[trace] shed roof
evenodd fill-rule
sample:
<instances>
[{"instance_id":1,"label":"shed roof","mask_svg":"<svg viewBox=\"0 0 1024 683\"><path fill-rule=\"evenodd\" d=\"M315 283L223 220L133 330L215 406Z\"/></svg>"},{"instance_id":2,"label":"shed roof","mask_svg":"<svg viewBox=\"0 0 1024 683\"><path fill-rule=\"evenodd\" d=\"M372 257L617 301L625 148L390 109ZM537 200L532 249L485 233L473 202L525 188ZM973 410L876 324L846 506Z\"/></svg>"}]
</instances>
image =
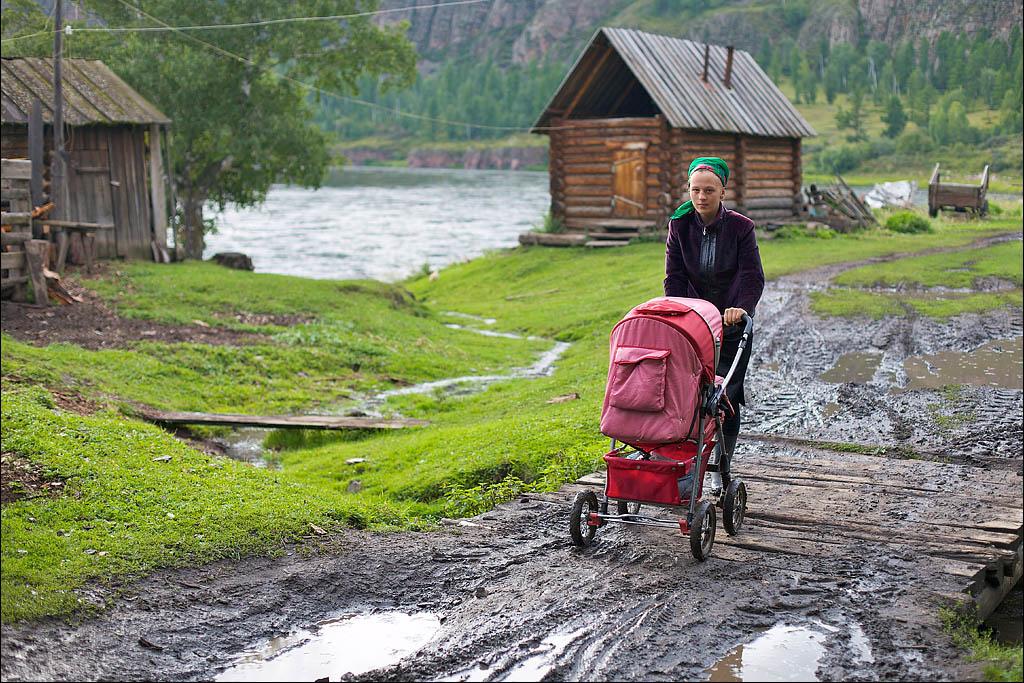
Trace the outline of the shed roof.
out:
<instances>
[{"instance_id":1,"label":"shed roof","mask_svg":"<svg viewBox=\"0 0 1024 683\"><path fill-rule=\"evenodd\" d=\"M126 124L170 124L170 119L120 78L100 60L62 59L62 74L65 124L72 126ZM2 58L0 88L0 121L5 124L27 124L34 99L40 99L44 122L52 122L54 62L49 58Z\"/></svg>"},{"instance_id":2,"label":"shed roof","mask_svg":"<svg viewBox=\"0 0 1024 683\"><path fill-rule=\"evenodd\" d=\"M730 88L723 83L728 48L717 45L709 45L708 81L702 81L705 44L631 29L601 28L595 34L562 83L534 126L534 132L548 124L553 117L563 115L575 101L578 109L589 102L594 110L600 110L600 103L620 99L619 92L603 94L601 90L615 84L618 91L623 74L615 72L626 69L643 88L672 127L773 137L807 137L816 135L815 131L749 54L742 50L734 50Z\"/></svg>"}]
</instances>

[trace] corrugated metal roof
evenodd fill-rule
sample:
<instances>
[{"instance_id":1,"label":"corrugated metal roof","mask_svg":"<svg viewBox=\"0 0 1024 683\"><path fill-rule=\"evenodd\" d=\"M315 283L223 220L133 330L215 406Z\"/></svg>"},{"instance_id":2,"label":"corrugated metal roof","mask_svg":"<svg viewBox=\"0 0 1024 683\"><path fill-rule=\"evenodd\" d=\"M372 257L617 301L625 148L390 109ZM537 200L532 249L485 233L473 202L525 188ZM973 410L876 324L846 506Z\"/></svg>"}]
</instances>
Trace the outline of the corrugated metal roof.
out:
<instances>
[{"instance_id":1,"label":"corrugated metal roof","mask_svg":"<svg viewBox=\"0 0 1024 683\"><path fill-rule=\"evenodd\" d=\"M708 82L702 80L705 44L631 29L601 28L595 34L534 126L545 126L558 108L563 108L574 98L582 80L576 70L601 62L593 56L603 49L613 49L644 88L672 127L773 137L807 137L817 135L814 130L748 53L739 49L734 50L731 83L728 89L724 83L727 47L710 45ZM588 87L603 88L603 79L597 78Z\"/></svg>"},{"instance_id":2,"label":"corrugated metal roof","mask_svg":"<svg viewBox=\"0 0 1024 683\"><path fill-rule=\"evenodd\" d=\"M97 60L63 59L62 74L65 124L76 126L96 124L170 124L170 119L122 80L102 62ZM2 123L27 124L34 99L40 99L44 121L52 122L53 90L53 60L48 58L3 58L1 67L0 92L0 119Z\"/></svg>"}]
</instances>

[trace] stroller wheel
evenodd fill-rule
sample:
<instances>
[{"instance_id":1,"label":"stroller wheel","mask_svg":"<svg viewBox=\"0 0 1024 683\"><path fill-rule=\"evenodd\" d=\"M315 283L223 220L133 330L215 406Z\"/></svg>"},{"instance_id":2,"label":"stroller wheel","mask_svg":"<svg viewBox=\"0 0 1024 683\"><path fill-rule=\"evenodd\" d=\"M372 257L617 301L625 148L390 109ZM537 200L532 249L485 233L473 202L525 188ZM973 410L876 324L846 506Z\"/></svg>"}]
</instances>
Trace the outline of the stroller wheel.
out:
<instances>
[{"instance_id":1,"label":"stroller wheel","mask_svg":"<svg viewBox=\"0 0 1024 683\"><path fill-rule=\"evenodd\" d=\"M716 529L716 514L715 509L711 502L706 500L700 502L697 506L689 532L691 553L699 561L704 561L710 554L714 541Z\"/></svg>"},{"instance_id":2,"label":"stroller wheel","mask_svg":"<svg viewBox=\"0 0 1024 683\"><path fill-rule=\"evenodd\" d=\"M570 533L574 544L581 547L590 546L596 532L596 527L589 524L590 514L598 512L598 502L596 494L592 491L581 491L576 496L573 503L571 516L569 521L570 525Z\"/></svg>"},{"instance_id":3,"label":"stroller wheel","mask_svg":"<svg viewBox=\"0 0 1024 683\"><path fill-rule=\"evenodd\" d=\"M745 484L739 479L735 479L730 484L724 496L723 509L723 524L727 533L731 536L738 533L744 520L747 501L747 494Z\"/></svg>"},{"instance_id":4,"label":"stroller wheel","mask_svg":"<svg viewBox=\"0 0 1024 683\"><path fill-rule=\"evenodd\" d=\"M618 501L617 506L617 511L619 515L637 515L641 508L641 503L637 502Z\"/></svg>"}]
</instances>

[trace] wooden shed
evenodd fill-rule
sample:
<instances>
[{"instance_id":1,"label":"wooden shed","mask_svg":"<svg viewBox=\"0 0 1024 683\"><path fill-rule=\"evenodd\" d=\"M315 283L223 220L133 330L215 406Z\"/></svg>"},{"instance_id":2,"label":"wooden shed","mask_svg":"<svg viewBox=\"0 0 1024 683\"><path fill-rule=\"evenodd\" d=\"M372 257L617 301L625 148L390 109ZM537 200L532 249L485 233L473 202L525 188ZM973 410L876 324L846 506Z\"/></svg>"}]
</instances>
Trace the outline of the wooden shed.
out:
<instances>
[{"instance_id":1,"label":"wooden shed","mask_svg":"<svg viewBox=\"0 0 1024 683\"><path fill-rule=\"evenodd\" d=\"M532 132L550 135L551 212L572 234L563 243L587 242L602 247L601 239L620 243L646 230L662 230L673 209L686 198L687 167L694 156L718 156L726 160L732 172L725 203L758 221L791 219L801 211L801 140L816 133L747 52L629 29L599 28L535 124Z\"/></svg>"},{"instance_id":2,"label":"wooden shed","mask_svg":"<svg viewBox=\"0 0 1024 683\"><path fill-rule=\"evenodd\" d=\"M57 206L63 222L114 227L95 231L95 255L100 258L147 258L167 252L167 181L162 150L169 119L100 61L64 59L62 65L63 116L65 125L67 206ZM32 191L43 195L32 198L35 206L47 200L53 147L54 60L39 58L3 58L2 63L2 115L0 119L0 145L4 159L31 159L41 170L41 182ZM33 108L38 112L33 124Z\"/></svg>"}]
</instances>

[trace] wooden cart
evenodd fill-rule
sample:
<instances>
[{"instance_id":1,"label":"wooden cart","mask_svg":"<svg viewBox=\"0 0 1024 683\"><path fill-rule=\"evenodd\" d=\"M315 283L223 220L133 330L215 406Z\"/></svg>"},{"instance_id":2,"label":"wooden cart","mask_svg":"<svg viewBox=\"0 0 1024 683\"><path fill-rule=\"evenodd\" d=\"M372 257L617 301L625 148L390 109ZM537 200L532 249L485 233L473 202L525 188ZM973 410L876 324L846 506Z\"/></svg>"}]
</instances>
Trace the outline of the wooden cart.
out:
<instances>
[{"instance_id":1,"label":"wooden cart","mask_svg":"<svg viewBox=\"0 0 1024 683\"><path fill-rule=\"evenodd\" d=\"M979 217L987 215L988 210L988 203L986 197L989 180L989 165L984 168L980 185L945 183L940 182L939 164L937 163L933 171L928 188L928 197L929 215L935 218L941 209L950 209L961 212L970 211Z\"/></svg>"}]
</instances>

